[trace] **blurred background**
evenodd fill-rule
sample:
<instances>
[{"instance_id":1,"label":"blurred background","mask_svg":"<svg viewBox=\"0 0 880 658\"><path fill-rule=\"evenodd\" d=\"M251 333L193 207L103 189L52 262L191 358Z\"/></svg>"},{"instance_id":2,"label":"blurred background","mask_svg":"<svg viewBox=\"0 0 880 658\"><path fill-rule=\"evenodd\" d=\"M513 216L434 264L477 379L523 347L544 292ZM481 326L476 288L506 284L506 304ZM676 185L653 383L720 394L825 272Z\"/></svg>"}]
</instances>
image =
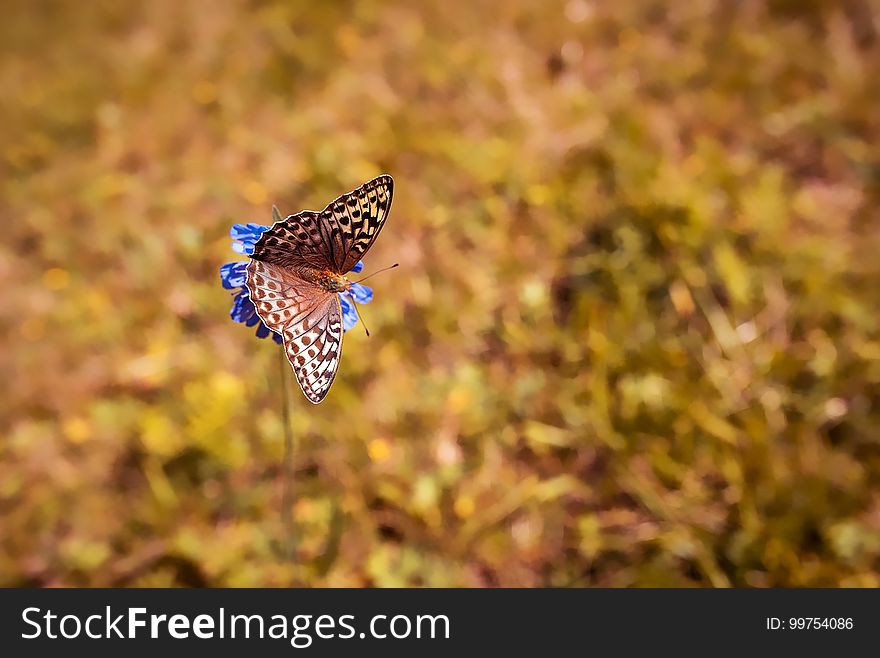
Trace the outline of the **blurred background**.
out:
<instances>
[{"instance_id":1,"label":"blurred background","mask_svg":"<svg viewBox=\"0 0 880 658\"><path fill-rule=\"evenodd\" d=\"M880 586L880 113L880 2L800 0L365 2L21 2L5 0L0 25L0 206L5 234L0 244L0 367L5 377L0 409L0 586ZM383 171L396 177L395 200L387 226L366 259L366 273L399 260L401 268L373 279L375 301L362 309L374 336L348 332L340 372L324 404L308 404L286 371L296 449L293 504L282 507L283 419L279 347L229 318L231 296L220 286L218 266L233 259L228 232L232 222L270 223L273 202L286 214L324 204ZM287 519L295 523L294 557L288 560Z\"/></svg>"}]
</instances>

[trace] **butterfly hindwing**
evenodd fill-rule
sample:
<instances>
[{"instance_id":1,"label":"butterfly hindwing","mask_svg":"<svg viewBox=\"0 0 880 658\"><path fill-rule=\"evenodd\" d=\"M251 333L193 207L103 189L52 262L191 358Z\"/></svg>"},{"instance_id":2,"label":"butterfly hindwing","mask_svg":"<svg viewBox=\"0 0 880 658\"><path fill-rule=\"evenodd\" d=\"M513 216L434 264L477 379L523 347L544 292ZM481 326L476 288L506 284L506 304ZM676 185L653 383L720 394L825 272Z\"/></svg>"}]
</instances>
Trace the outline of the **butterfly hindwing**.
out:
<instances>
[{"instance_id":1,"label":"butterfly hindwing","mask_svg":"<svg viewBox=\"0 0 880 658\"><path fill-rule=\"evenodd\" d=\"M342 342L342 315L338 296L333 294L323 301L319 312L315 316L314 322L306 322L291 326L283 334L285 350L303 392L310 401L317 404L323 400L335 378L340 361Z\"/></svg>"},{"instance_id":2,"label":"butterfly hindwing","mask_svg":"<svg viewBox=\"0 0 880 658\"><path fill-rule=\"evenodd\" d=\"M303 392L310 401L316 404L324 399L337 373L341 353L342 331L341 309L338 296L296 277L294 271L274 263L251 260L247 267L247 288L259 316L268 328L282 336L285 352Z\"/></svg>"}]
</instances>

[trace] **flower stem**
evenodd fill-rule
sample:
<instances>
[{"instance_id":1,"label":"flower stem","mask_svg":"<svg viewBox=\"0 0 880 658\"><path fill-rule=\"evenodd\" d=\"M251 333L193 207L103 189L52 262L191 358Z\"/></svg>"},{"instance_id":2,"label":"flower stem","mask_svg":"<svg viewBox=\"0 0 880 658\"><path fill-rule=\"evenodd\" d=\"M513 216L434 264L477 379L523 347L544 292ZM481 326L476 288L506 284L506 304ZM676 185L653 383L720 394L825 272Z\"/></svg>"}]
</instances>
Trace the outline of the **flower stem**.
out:
<instances>
[{"instance_id":1,"label":"flower stem","mask_svg":"<svg viewBox=\"0 0 880 658\"><path fill-rule=\"evenodd\" d=\"M293 453L294 449L289 396L287 389L287 379L289 375L289 366L283 349L279 349L280 359L280 371L282 406L282 419L284 431L284 447L282 475L282 490L281 505L283 538L282 539L282 558L294 565L296 552L296 536L293 515L293 496L294 474Z\"/></svg>"}]
</instances>

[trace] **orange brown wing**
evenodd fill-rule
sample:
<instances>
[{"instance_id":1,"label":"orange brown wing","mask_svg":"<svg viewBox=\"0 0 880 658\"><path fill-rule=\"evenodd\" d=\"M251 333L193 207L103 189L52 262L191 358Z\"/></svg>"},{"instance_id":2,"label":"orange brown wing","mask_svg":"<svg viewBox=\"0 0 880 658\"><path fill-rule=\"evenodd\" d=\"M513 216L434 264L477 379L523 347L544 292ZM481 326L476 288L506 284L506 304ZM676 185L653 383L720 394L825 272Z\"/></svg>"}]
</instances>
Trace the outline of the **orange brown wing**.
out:
<instances>
[{"instance_id":1,"label":"orange brown wing","mask_svg":"<svg viewBox=\"0 0 880 658\"><path fill-rule=\"evenodd\" d=\"M342 341L342 313L338 296L296 277L294 271L273 263L251 260L247 267L247 287L258 314L268 328L282 335L285 351L303 393L312 403L317 404L323 400L335 378L340 361Z\"/></svg>"},{"instance_id":2,"label":"orange brown wing","mask_svg":"<svg viewBox=\"0 0 880 658\"><path fill-rule=\"evenodd\" d=\"M334 271L344 274L350 271L370 248L381 230L389 213L393 195L393 178L389 175L383 174L352 191L342 195L329 204L320 214L319 230L328 248Z\"/></svg>"}]
</instances>

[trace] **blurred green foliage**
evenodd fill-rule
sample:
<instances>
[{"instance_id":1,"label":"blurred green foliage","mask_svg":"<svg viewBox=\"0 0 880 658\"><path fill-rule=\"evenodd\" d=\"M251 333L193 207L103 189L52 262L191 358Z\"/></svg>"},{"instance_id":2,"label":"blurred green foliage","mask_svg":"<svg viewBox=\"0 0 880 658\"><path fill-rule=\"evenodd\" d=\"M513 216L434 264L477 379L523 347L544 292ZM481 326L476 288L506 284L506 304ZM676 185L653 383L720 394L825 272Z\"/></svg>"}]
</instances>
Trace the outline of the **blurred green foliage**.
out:
<instances>
[{"instance_id":1,"label":"blurred green foliage","mask_svg":"<svg viewBox=\"0 0 880 658\"><path fill-rule=\"evenodd\" d=\"M880 216L880 5L877 0L826 2L596 0L487 2L103 2L5 2L0 31L0 206L6 231L0 249L2 368L7 380L0 406L0 585L668 586L880 586ZM230 297L219 285L218 266L231 259L227 227L237 221L269 222L272 202L286 212L317 207L384 170L396 177L396 196L388 226L366 260L368 272L398 260L403 267L373 280L377 299L364 309L374 337L348 333L340 373L326 401L315 408L294 390L295 502L281 509L283 437L278 347L228 319ZM284 514L296 522L296 561L285 560Z\"/></svg>"}]
</instances>

